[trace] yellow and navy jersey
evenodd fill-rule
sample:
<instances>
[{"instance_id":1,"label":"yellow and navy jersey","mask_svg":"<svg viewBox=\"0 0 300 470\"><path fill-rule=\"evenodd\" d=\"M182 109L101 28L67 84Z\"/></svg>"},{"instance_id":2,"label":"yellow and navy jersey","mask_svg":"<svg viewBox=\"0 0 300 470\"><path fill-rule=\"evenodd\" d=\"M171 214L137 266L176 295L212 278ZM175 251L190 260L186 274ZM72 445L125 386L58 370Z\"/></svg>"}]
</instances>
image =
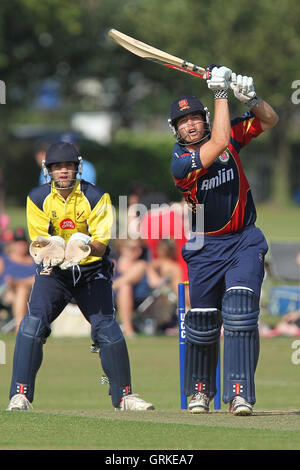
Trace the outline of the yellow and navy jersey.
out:
<instances>
[{"instance_id":1,"label":"yellow and navy jersey","mask_svg":"<svg viewBox=\"0 0 300 470\"><path fill-rule=\"evenodd\" d=\"M201 161L201 148L194 152L190 152L183 146L175 144L172 152L171 171L177 187L182 193L194 214L197 203L203 205L204 215L204 230L196 227L196 217L192 218L192 231L204 233L208 235L223 235L238 231L244 227L256 223L256 211L248 181L243 170L239 155L240 150L249 143L252 139L262 133L262 128L259 120L249 111L241 117L234 119L231 123L231 133L230 144L226 149L214 162L209 168L203 168Z\"/></svg>"},{"instance_id":2,"label":"yellow and navy jersey","mask_svg":"<svg viewBox=\"0 0 300 470\"><path fill-rule=\"evenodd\" d=\"M38 235L47 236L59 235L67 242L72 234L80 232L90 236L92 241L99 241L107 247L110 241L113 223L113 213L110 195L98 187L83 180L77 180L72 192L65 200L58 192L53 183L51 184L44 184L31 190L27 198L27 218L28 232L31 240L35 240ZM88 264L92 262L99 261L101 258L89 256L80 263L82 265Z\"/></svg>"}]
</instances>

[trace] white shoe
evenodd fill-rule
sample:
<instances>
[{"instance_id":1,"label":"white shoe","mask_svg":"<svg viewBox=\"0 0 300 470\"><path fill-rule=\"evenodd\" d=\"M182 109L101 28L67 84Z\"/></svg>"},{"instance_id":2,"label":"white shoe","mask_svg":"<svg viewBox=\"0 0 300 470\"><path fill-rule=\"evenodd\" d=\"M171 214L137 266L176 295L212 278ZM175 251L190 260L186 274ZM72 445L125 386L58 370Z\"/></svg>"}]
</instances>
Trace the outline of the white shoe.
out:
<instances>
[{"instance_id":1,"label":"white shoe","mask_svg":"<svg viewBox=\"0 0 300 470\"><path fill-rule=\"evenodd\" d=\"M122 397L121 401L118 407L115 408L115 410L125 411L130 410L138 411L153 410L155 409L153 405L152 404L147 402L142 399L136 394L130 394Z\"/></svg>"},{"instance_id":2,"label":"white shoe","mask_svg":"<svg viewBox=\"0 0 300 470\"><path fill-rule=\"evenodd\" d=\"M208 413L209 411L209 405L210 399L205 393L201 392L197 392L197 393L193 395L189 403L188 408L191 413Z\"/></svg>"},{"instance_id":3,"label":"white shoe","mask_svg":"<svg viewBox=\"0 0 300 470\"><path fill-rule=\"evenodd\" d=\"M19 410L27 410L30 408L32 408L32 405L24 394L15 394L11 399L9 404L6 410L8 411Z\"/></svg>"},{"instance_id":4,"label":"white shoe","mask_svg":"<svg viewBox=\"0 0 300 470\"><path fill-rule=\"evenodd\" d=\"M230 403L230 409L229 409L231 413L237 416L248 416L252 415L253 411L252 405L246 401L243 397L239 396L235 396L231 402Z\"/></svg>"}]
</instances>

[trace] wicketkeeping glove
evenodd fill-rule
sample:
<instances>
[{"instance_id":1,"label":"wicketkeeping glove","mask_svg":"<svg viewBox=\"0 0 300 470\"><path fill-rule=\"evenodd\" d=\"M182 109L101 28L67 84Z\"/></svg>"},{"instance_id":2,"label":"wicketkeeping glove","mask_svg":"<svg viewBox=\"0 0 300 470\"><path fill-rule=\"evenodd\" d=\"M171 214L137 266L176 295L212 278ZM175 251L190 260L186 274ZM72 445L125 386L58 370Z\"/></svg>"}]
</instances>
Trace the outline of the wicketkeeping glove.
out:
<instances>
[{"instance_id":1,"label":"wicketkeeping glove","mask_svg":"<svg viewBox=\"0 0 300 470\"><path fill-rule=\"evenodd\" d=\"M64 270L70 267L78 265L82 260L89 256L91 252L91 248L88 244L91 238L87 235L79 232L72 235L69 240L66 247L65 252L64 261L59 267Z\"/></svg>"},{"instance_id":2,"label":"wicketkeeping glove","mask_svg":"<svg viewBox=\"0 0 300 470\"><path fill-rule=\"evenodd\" d=\"M232 72L229 68L222 66L217 66L211 67L215 64L212 64L212 66L209 66L208 69L210 72L210 76L207 80L207 82L208 88L214 91L223 90L227 90L230 84L231 76Z\"/></svg>"},{"instance_id":3,"label":"wicketkeeping glove","mask_svg":"<svg viewBox=\"0 0 300 470\"><path fill-rule=\"evenodd\" d=\"M43 264L44 267L56 266L61 263L64 259L65 253L65 242L63 238L59 236L49 236L51 237L38 236L36 240L31 243L29 249L30 253L34 260L36 264L44 263Z\"/></svg>"},{"instance_id":4,"label":"wicketkeeping glove","mask_svg":"<svg viewBox=\"0 0 300 470\"><path fill-rule=\"evenodd\" d=\"M254 82L252 77L237 75L233 71L230 86L233 91L236 98L244 104L249 107L255 106L258 101L255 91L254 86Z\"/></svg>"}]
</instances>

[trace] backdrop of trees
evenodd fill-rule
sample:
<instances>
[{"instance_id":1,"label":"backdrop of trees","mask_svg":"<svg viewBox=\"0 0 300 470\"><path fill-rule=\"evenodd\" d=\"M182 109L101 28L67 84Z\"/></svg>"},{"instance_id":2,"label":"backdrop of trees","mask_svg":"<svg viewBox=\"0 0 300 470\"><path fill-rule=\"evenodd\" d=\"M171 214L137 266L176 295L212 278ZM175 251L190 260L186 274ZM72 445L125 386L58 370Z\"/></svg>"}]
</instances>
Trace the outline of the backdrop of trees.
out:
<instances>
[{"instance_id":1,"label":"backdrop of trees","mask_svg":"<svg viewBox=\"0 0 300 470\"><path fill-rule=\"evenodd\" d=\"M22 204L30 187L36 184L38 172L32 154L31 142L19 141L12 131L16 124L46 125L67 127L71 116L76 111L107 111L114 116L115 124L112 143L101 146L91 145L86 147L89 159L94 161L102 178L114 196L127 192L131 180L146 182L174 197L175 193L169 172L169 158L173 140L167 132L167 121L170 103L178 96L187 93L197 94L212 110L213 102L212 97L203 81L138 58L119 47L108 38L107 31L112 27L175 55L203 66L213 62L226 65L236 72L253 76L257 93L272 105L280 116L280 123L244 153L251 173L260 176L264 186L267 172L269 189L264 195L277 203L287 203L295 189L300 188L299 141L299 95L294 88L300 79L299 61L300 44L299 29L300 3L296 0L232 0L225 2L218 0L122 0L5 0L0 3L0 79L6 82L7 94L6 105L0 105L0 119L1 165L7 200ZM52 109L39 106L38 99L41 87L48 82L58 91L58 99ZM233 115L244 112L243 106L232 97L229 102ZM92 84L90 93L83 92L82 85L88 81Z\"/></svg>"}]
</instances>

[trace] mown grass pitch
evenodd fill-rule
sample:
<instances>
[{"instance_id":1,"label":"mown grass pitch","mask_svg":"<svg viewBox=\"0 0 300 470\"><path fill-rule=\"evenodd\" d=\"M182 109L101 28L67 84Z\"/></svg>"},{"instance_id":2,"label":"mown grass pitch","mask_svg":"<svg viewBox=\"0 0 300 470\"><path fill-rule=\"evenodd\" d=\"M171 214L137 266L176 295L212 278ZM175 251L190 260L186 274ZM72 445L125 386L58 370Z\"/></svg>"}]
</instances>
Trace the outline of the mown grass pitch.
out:
<instances>
[{"instance_id":1,"label":"mown grass pitch","mask_svg":"<svg viewBox=\"0 0 300 470\"><path fill-rule=\"evenodd\" d=\"M192 415L180 409L178 358L178 338L140 336L128 342L131 364L134 391L155 405L155 411L118 413L112 408L107 385L101 385L100 379L102 372L98 356L89 352L90 338L49 338L44 348L44 360L37 377L34 409L29 412L6 412L11 373L13 351L15 338L13 334L0 336L6 347L6 364L0 364L0 449L115 449L119 450L132 449L183 449L187 450L206 449L300 449L300 365L294 359L300 358L300 343L296 350L293 338L262 339L260 359L256 376L257 403L252 417L235 417L228 413L228 405L222 405L222 409L204 416Z\"/></svg>"}]
</instances>

